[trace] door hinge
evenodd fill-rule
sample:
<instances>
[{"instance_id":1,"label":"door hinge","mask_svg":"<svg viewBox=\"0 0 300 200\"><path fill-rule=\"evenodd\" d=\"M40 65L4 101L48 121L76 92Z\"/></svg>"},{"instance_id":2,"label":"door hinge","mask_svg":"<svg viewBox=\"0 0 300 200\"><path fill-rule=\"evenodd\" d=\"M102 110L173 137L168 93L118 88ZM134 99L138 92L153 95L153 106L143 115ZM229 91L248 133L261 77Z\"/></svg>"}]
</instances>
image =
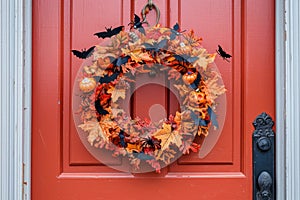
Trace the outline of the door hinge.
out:
<instances>
[{"instance_id":1,"label":"door hinge","mask_svg":"<svg viewBox=\"0 0 300 200\"><path fill-rule=\"evenodd\" d=\"M255 129L253 133L253 194L253 200L275 200L275 186L274 182L275 172L275 135L273 130L274 122L270 116L264 112L256 117L253 123Z\"/></svg>"}]
</instances>

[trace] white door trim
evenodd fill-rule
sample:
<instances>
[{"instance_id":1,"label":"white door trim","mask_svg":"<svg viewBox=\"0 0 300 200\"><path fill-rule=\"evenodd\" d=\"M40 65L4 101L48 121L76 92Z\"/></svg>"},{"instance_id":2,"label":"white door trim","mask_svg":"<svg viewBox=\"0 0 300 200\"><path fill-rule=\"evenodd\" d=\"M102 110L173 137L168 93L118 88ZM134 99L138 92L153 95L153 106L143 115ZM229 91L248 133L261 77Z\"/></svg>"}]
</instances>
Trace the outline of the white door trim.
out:
<instances>
[{"instance_id":1,"label":"white door trim","mask_svg":"<svg viewBox=\"0 0 300 200\"><path fill-rule=\"evenodd\" d=\"M286 198L288 200L300 199L300 181L299 177L300 175L299 171L300 165L300 98L300 13L299 15L300 5L299 0L285 0L285 12L286 10L285 19L286 19L285 26L286 33L285 50L285 83L281 87L285 86L285 113L282 113L284 121L285 117L285 131L281 133L278 132L277 136L280 135L285 138L285 159L282 157L278 158L278 162L285 160L285 170L281 169L285 174L286 178L285 182ZM278 185L278 190L285 185ZM279 144L282 141L278 141Z\"/></svg>"},{"instance_id":2,"label":"white door trim","mask_svg":"<svg viewBox=\"0 0 300 200\"><path fill-rule=\"evenodd\" d=\"M285 130L286 124L285 118L286 104L286 97L285 93L286 85L286 80L285 73L286 75L285 62L286 53L285 50L285 0L276 0L276 10L275 8L276 16L276 49L275 53L276 61L276 122L275 120L276 128L276 189L276 200L286 200L286 175L285 171L286 167L286 154L285 150L286 146Z\"/></svg>"},{"instance_id":3,"label":"white door trim","mask_svg":"<svg viewBox=\"0 0 300 200\"><path fill-rule=\"evenodd\" d=\"M0 199L7 200L12 200L30 199L30 181L31 129L31 38L31 31L32 27L31 20L31 0L1 0L0 5L0 40L1 44L0 53L0 114L0 156L1 160L0 165Z\"/></svg>"},{"instance_id":4,"label":"white door trim","mask_svg":"<svg viewBox=\"0 0 300 200\"><path fill-rule=\"evenodd\" d=\"M300 162L300 132L300 68L300 13L299 15L300 5L299 0L277 0L276 3L276 134L276 174L277 200L291 200L300 199L300 183L299 174Z\"/></svg>"}]
</instances>

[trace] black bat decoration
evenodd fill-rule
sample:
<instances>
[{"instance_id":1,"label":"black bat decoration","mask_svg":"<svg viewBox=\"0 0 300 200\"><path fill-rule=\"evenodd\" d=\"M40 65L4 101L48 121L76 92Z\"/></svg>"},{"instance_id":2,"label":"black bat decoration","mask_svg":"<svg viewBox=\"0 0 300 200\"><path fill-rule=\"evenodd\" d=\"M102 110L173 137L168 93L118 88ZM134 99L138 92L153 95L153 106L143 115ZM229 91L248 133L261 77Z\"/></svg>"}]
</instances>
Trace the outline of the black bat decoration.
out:
<instances>
[{"instance_id":1,"label":"black bat decoration","mask_svg":"<svg viewBox=\"0 0 300 200\"><path fill-rule=\"evenodd\" d=\"M95 46L90 47L88 50L83 49L85 50L80 51L76 50L72 50L72 53L77 57L81 59L85 59L89 57L90 57L94 50Z\"/></svg>"},{"instance_id":2,"label":"black bat decoration","mask_svg":"<svg viewBox=\"0 0 300 200\"><path fill-rule=\"evenodd\" d=\"M232 57L232 56L224 51L220 45L218 45L218 50L216 50L219 55L225 60L228 62L230 62L228 59Z\"/></svg>"},{"instance_id":3,"label":"black bat decoration","mask_svg":"<svg viewBox=\"0 0 300 200\"><path fill-rule=\"evenodd\" d=\"M125 148L127 147L127 144L125 140L125 135L123 134L125 134L123 130L122 129L119 133L120 143L121 146Z\"/></svg>"},{"instance_id":4,"label":"black bat decoration","mask_svg":"<svg viewBox=\"0 0 300 200\"><path fill-rule=\"evenodd\" d=\"M184 54L180 55L174 54L176 55L172 55L170 58L172 61L168 61L168 63L172 65L173 62L174 62L174 58L176 62L177 60L177 64L175 61L175 66L173 63L173 68L183 75L186 73L187 73L187 69L190 67L191 63L195 62L198 58L199 57L191 57L190 55Z\"/></svg>"},{"instance_id":5,"label":"black bat decoration","mask_svg":"<svg viewBox=\"0 0 300 200\"><path fill-rule=\"evenodd\" d=\"M145 30L143 26L141 26L145 23L147 23L140 20L142 19L138 16L139 15L134 14L134 20L127 25L131 25L131 29L133 28L138 30L140 32L145 35Z\"/></svg>"},{"instance_id":6,"label":"black bat decoration","mask_svg":"<svg viewBox=\"0 0 300 200\"><path fill-rule=\"evenodd\" d=\"M123 57L119 57L113 60L112 62L113 66L120 67L122 65L127 63L130 57L131 56L127 56Z\"/></svg>"},{"instance_id":7,"label":"black bat decoration","mask_svg":"<svg viewBox=\"0 0 300 200\"><path fill-rule=\"evenodd\" d=\"M217 129L219 126L217 120L217 115L216 114L210 106L208 108L208 113L210 117L210 120L212 121L213 127L214 125Z\"/></svg>"},{"instance_id":8,"label":"black bat decoration","mask_svg":"<svg viewBox=\"0 0 300 200\"><path fill-rule=\"evenodd\" d=\"M123 57L119 57L115 59L114 57L111 63L113 64L114 68L114 72L122 72L121 66L124 64L126 64L130 58L130 56L127 56Z\"/></svg>"},{"instance_id":9,"label":"black bat decoration","mask_svg":"<svg viewBox=\"0 0 300 200\"><path fill-rule=\"evenodd\" d=\"M199 57L192 57L186 54L181 54L183 55L174 55L175 59L180 62L187 63L191 63L195 62L198 58Z\"/></svg>"},{"instance_id":10,"label":"black bat decoration","mask_svg":"<svg viewBox=\"0 0 300 200\"><path fill-rule=\"evenodd\" d=\"M94 76L94 78L96 81L97 82L101 83L101 84L105 83L109 83L113 81L118 78L119 74L120 73L115 73L110 76L106 75L103 77L98 76Z\"/></svg>"},{"instance_id":11,"label":"black bat decoration","mask_svg":"<svg viewBox=\"0 0 300 200\"><path fill-rule=\"evenodd\" d=\"M179 29L180 31L180 27L178 23L176 23L171 30L171 32L170 39L173 40L177 37L175 36L177 36L186 31L186 30L180 32Z\"/></svg>"},{"instance_id":12,"label":"black bat decoration","mask_svg":"<svg viewBox=\"0 0 300 200\"><path fill-rule=\"evenodd\" d=\"M123 30L124 26L121 26L117 27L113 29L112 30L112 26L111 28L105 28L106 30L107 31L95 33L94 35L95 35L99 38L109 38L120 33Z\"/></svg>"},{"instance_id":13,"label":"black bat decoration","mask_svg":"<svg viewBox=\"0 0 300 200\"><path fill-rule=\"evenodd\" d=\"M162 49L164 49L167 44L167 39L165 39L161 40L161 41L157 43L157 42L152 43L154 44L147 43L143 43L143 44L145 47L145 48L147 51L158 52Z\"/></svg>"},{"instance_id":14,"label":"black bat decoration","mask_svg":"<svg viewBox=\"0 0 300 200\"><path fill-rule=\"evenodd\" d=\"M100 99L97 99L95 102L95 108L98 113L98 114L103 115L109 114L109 112L102 107L100 103Z\"/></svg>"},{"instance_id":15,"label":"black bat decoration","mask_svg":"<svg viewBox=\"0 0 300 200\"><path fill-rule=\"evenodd\" d=\"M196 114L193 110L192 112L191 110L190 115L193 120L195 124L195 125L200 126L207 126L210 122L210 120L205 120L201 118L199 114Z\"/></svg>"},{"instance_id":16,"label":"black bat decoration","mask_svg":"<svg viewBox=\"0 0 300 200\"><path fill-rule=\"evenodd\" d=\"M191 84L190 85L190 86L192 89L197 90L198 88L198 86L201 80L201 75L198 71L197 73L197 77L193 83Z\"/></svg>"}]
</instances>

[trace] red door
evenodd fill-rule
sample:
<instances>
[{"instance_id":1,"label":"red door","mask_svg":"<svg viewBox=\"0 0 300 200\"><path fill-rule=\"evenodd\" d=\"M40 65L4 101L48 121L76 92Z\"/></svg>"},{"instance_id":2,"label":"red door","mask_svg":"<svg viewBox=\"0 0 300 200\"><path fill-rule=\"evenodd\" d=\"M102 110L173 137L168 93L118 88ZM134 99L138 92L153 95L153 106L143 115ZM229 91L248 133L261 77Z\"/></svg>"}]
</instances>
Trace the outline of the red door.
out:
<instances>
[{"instance_id":1,"label":"red door","mask_svg":"<svg viewBox=\"0 0 300 200\"><path fill-rule=\"evenodd\" d=\"M252 142L251 137L253 129L252 122L258 114L264 111L270 114L274 118L275 114L274 13L274 1L270 0L261 1L223 0L200 0L196 1L188 0L166 0L154 1L161 10L161 24L169 27L179 22L183 29L194 29L196 34L204 39L203 45L210 52L215 52L217 45L221 44L227 51L232 53L233 57L230 63L224 61L218 56L215 61L222 75L224 83L227 89L227 111L223 129L219 139L213 149L203 158L199 158L196 153L181 157L178 161L163 169L161 174L150 173L135 175L114 170L100 163L86 150L79 138L73 121L71 102L73 81L82 62L71 55L70 50L91 46L100 42L91 35L107 26L127 25L134 13L139 13L147 1L99 0L33 0L33 86L32 149L32 200L63 199L180 199L184 198L217 200L222 199L252 199ZM175 106L167 101L167 91L163 88L159 87L156 92L162 94L155 101L168 107L171 111ZM136 113L142 112L142 106L137 103L135 109ZM135 101L139 102L143 97L137 93Z\"/></svg>"}]
</instances>

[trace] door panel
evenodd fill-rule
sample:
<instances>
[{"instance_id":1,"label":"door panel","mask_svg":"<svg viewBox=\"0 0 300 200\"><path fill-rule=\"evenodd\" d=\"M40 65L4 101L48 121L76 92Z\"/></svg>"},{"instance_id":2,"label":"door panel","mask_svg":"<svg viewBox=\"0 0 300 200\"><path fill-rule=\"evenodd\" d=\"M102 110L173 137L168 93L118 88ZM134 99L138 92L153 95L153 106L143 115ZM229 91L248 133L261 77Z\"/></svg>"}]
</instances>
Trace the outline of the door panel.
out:
<instances>
[{"instance_id":1,"label":"door panel","mask_svg":"<svg viewBox=\"0 0 300 200\"><path fill-rule=\"evenodd\" d=\"M139 13L147 1L113 0L109 1L99 0L33 0L33 94L32 155L32 199L112 199L140 197L146 199L160 198L175 199L186 197L193 199L251 199L252 193L251 135L253 130L251 124L256 115L264 111L274 116L274 95L274 3L270 0L263 1L219 0L184 0L168 0L154 1L161 10L161 25L172 27L177 21L182 25L181 30L194 29L196 35L203 37L203 46L210 52L214 52L219 43L234 56L229 64L218 57L214 60L221 73L227 92L226 116L220 137L210 152L202 152L200 159L198 154L183 155L178 161L163 169L161 174L150 173L135 175L116 171L100 163L87 151L77 134L72 115L72 94L74 81L82 61L71 55L70 49L80 49L97 44L102 41L92 35L108 26L127 25L134 13ZM144 88L139 89L134 96L132 106L133 116L148 116L148 108L157 103L165 106L167 113L175 113L178 106L174 96L165 88L157 86L148 86L160 96L153 98L144 105L140 103L149 97L142 95ZM203 147L216 140L215 135L211 134L204 141ZM109 161L118 166L123 160L116 158ZM155 13L150 11L149 18L150 23L155 21Z\"/></svg>"}]
</instances>

